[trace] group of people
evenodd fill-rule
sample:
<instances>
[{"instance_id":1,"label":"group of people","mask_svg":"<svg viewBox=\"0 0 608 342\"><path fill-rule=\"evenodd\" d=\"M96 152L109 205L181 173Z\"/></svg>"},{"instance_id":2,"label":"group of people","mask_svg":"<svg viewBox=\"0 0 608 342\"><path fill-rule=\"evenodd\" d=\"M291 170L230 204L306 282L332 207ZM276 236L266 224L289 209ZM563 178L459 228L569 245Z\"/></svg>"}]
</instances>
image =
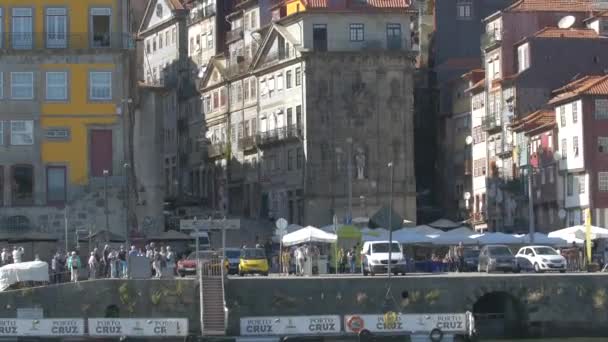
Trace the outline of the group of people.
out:
<instances>
[{"instance_id":1,"label":"group of people","mask_svg":"<svg viewBox=\"0 0 608 342\"><path fill-rule=\"evenodd\" d=\"M23 247L13 246L12 252L9 252L8 248L2 248L2 252L0 254L0 267L3 266L10 264L17 263L21 263L23 260L23 256L25 252Z\"/></svg>"},{"instance_id":2,"label":"group of people","mask_svg":"<svg viewBox=\"0 0 608 342\"><path fill-rule=\"evenodd\" d=\"M319 271L314 269L318 263L318 260L320 253L318 246L305 244L291 249L285 247L281 253L281 273L288 275L291 271L292 260L295 265L295 275L305 275L305 265L309 258L313 266L311 271L313 274Z\"/></svg>"},{"instance_id":3,"label":"group of people","mask_svg":"<svg viewBox=\"0 0 608 342\"><path fill-rule=\"evenodd\" d=\"M107 278L129 278L129 273L127 259L135 257L144 257L148 259L150 264L151 270L154 277L159 278L163 276L163 270L175 270L175 263L176 257L170 246L158 248L156 248L152 242L143 249L137 249L136 246L131 246L128 252L122 244L118 249L106 244L102 250L95 248L90 253L89 257L85 260L81 260L79 251L75 250L68 253L64 253L59 249L51 259L51 282L56 283L67 281L67 274L70 274L70 281L75 282L81 278L81 274L86 268L88 279Z\"/></svg>"},{"instance_id":4,"label":"group of people","mask_svg":"<svg viewBox=\"0 0 608 342\"><path fill-rule=\"evenodd\" d=\"M345 250L342 247L338 252L338 273L356 273L356 265L357 261L356 254L358 250L358 245L354 245L356 247Z\"/></svg>"}]
</instances>

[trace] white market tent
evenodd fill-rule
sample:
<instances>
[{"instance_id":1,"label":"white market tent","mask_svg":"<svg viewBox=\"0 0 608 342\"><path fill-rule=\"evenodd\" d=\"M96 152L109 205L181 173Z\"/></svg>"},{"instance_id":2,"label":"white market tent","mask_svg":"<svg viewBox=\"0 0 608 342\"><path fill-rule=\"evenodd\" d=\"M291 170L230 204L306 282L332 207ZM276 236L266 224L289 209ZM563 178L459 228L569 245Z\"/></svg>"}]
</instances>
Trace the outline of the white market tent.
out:
<instances>
[{"instance_id":1,"label":"white market tent","mask_svg":"<svg viewBox=\"0 0 608 342\"><path fill-rule=\"evenodd\" d=\"M562 247L568 245L568 241L564 239L555 237L549 237L544 234L536 232L534 236L533 242L531 241L530 234L520 235L514 235L519 238L520 238L523 244L545 245L552 246Z\"/></svg>"},{"instance_id":2,"label":"white market tent","mask_svg":"<svg viewBox=\"0 0 608 342\"><path fill-rule=\"evenodd\" d=\"M403 228L393 232L393 240L397 241L403 244L429 244L433 242L433 238L423 234L418 233L414 231L410 228Z\"/></svg>"},{"instance_id":3,"label":"white market tent","mask_svg":"<svg viewBox=\"0 0 608 342\"><path fill-rule=\"evenodd\" d=\"M283 245L288 247L291 246L304 243L318 242L329 243L335 243L337 240L337 235L323 231L323 230L316 228L312 226L307 226L291 233L287 234L283 236L282 241Z\"/></svg>"},{"instance_id":4,"label":"white market tent","mask_svg":"<svg viewBox=\"0 0 608 342\"><path fill-rule=\"evenodd\" d=\"M515 245L522 244L522 239L516 236L498 232L492 233L479 234L471 236L474 241L478 241L480 245L496 244L500 244Z\"/></svg>"},{"instance_id":5,"label":"white market tent","mask_svg":"<svg viewBox=\"0 0 608 342\"><path fill-rule=\"evenodd\" d=\"M573 239L577 239L584 240L586 237L586 227L583 225L579 225L575 226L569 227L548 233L548 237L555 237L560 238L571 242L577 242ZM608 229L598 227L594 226L591 226L591 238L592 240L600 238L608 238Z\"/></svg>"}]
</instances>

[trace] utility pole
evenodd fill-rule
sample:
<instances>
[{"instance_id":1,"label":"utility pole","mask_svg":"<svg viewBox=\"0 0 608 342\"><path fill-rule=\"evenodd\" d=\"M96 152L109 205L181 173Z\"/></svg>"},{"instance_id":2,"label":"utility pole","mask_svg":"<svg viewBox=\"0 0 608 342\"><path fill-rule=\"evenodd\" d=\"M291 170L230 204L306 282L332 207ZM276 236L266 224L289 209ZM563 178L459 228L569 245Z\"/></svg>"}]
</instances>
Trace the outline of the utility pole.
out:
<instances>
[{"instance_id":1,"label":"utility pole","mask_svg":"<svg viewBox=\"0 0 608 342\"><path fill-rule=\"evenodd\" d=\"M104 169L103 171L104 181L104 206L105 220L105 224L106 234L108 234L110 230L109 225L109 219L108 198L108 181L109 171Z\"/></svg>"},{"instance_id":2,"label":"utility pole","mask_svg":"<svg viewBox=\"0 0 608 342\"><path fill-rule=\"evenodd\" d=\"M534 217L533 200L532 179L533 167L529 164L528 171L528 203L529 229L530 243L533 244L534 242L535 226Z\"/></svg>"},{"instance_id":3,"label":"utility pole","mask_svg":"<svg viewBox=\"0 0 608 342\"><path fill-rule=\"evenodd\" d=\"M125 222L125 245L127 256L126 254L127 270L127 278L129 278L130 270L130 263L129 258L130 260L129 252L130 254L129 227L129 221L128 214L129 202L128 179L128 171L130 164L125 162L123 165L124 173L124 200Z\"/></svg>"}]
</instances>

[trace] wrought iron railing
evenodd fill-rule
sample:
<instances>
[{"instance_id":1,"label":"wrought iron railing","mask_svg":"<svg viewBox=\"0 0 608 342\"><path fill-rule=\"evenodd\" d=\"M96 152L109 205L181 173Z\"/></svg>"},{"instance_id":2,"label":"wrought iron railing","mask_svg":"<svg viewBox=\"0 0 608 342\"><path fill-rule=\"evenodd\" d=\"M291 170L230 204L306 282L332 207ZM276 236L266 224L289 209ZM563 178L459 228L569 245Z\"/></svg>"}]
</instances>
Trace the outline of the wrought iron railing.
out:
<instances>
[{"instance_id":1,"label":"wrought iron railing","mask_svg":"<svg viewBox=\"0 0 608 342\"><path fill-rule=\"evenodd\" d=\"M227 32L226 35L226 42L229 43L239 39L243 38L244 34L243 27L240 27L236 28Z\"/></svg>"},{"instance_id":2,"label":"wrought iron railing","mask_svg":"<svg viewBox=\"0 0 608 342\"><path fill-rule=\"evenodd\" d=\"M296 139L301 137L301 128L296 125L292 125L278 128L268 131L264 132L260 132L257 137L259 145L263 145L290 139Z\"/></svg>"},{"instance_id":3,"label":"wrought iron railing","mask_svg":"<svg viewBox=\"0 0 608 342\"><path fill-rule=\"evenodd\" d=\"M187 17L186 21L188 25L192 25L197 23L201 21L206 18L210 17L216 14L215 6L212 4L213 5L208 5L195 11L194 9L190 11L190 13Z\"/></svg>"},{"instance_id":4,"label":"wrought iron railing","mask_svg":"<svg viewBox=\"0 0 608 342\"><path fill-rule=\"evenodd\" d=\"M215 143L207 146L208 150L208 156L211 158L221 156L224 154L226 146L224 143Z\"/></svg>"},{"instance_id":5,"label":"wrought iron railing","mask_svg":"<svg viewBox=\"0 0 608 342\"><path fill-rule=\"evenodd\" d=\"M496 120L498 119L496 115L486 115L482 120L482 128L486 131L491 131L496 130L501 128L500 122Z\"/></svg>"},{"instance_id":6,"label":"wrought iron railing","mask_svg":"<svg viewBox=\"0 0 608 342\"><path fill-rule=\"evenodd\" d=\"M493 31L492 31L482 34L481 39L481 48L486 49L498 44L501 42L501 36L500 34Z\"/></svg>"},{"instance_id":7,"label":"wrought iron railing","mask_svg":"<svg viewBox=\"0 0 608 342\"><path fill-rule=\"evenodd\" d=\"M118 32L104 33L88 33L38 32L5 32L0 34L0 50L38 50L61 49L118 49L131 50L135 48L135 43L134 38L131 34Z\"/></svg>"}]
</instances>

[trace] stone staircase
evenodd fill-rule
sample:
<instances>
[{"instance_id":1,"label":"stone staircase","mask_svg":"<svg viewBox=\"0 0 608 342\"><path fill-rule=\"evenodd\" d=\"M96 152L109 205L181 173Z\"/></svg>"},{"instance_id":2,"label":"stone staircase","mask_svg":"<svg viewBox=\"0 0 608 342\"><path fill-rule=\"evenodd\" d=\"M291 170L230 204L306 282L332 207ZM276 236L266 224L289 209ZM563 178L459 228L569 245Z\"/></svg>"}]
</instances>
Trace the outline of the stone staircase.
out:
<instances>
[{"instance_id":1,"label":"stone staircase","mask_svg":"<svg viewBox=\"0 0 608 342\"><path fill-rule=\"evenodd\" d=\"M204 325L203 330L203 335L212 336L221 336L225 335L226 328L225 323L225 313L224 294L223 281L221 276L211 275L203 275L202 279L203 301L203 321Z\"/></svg>"}]
</instances>

